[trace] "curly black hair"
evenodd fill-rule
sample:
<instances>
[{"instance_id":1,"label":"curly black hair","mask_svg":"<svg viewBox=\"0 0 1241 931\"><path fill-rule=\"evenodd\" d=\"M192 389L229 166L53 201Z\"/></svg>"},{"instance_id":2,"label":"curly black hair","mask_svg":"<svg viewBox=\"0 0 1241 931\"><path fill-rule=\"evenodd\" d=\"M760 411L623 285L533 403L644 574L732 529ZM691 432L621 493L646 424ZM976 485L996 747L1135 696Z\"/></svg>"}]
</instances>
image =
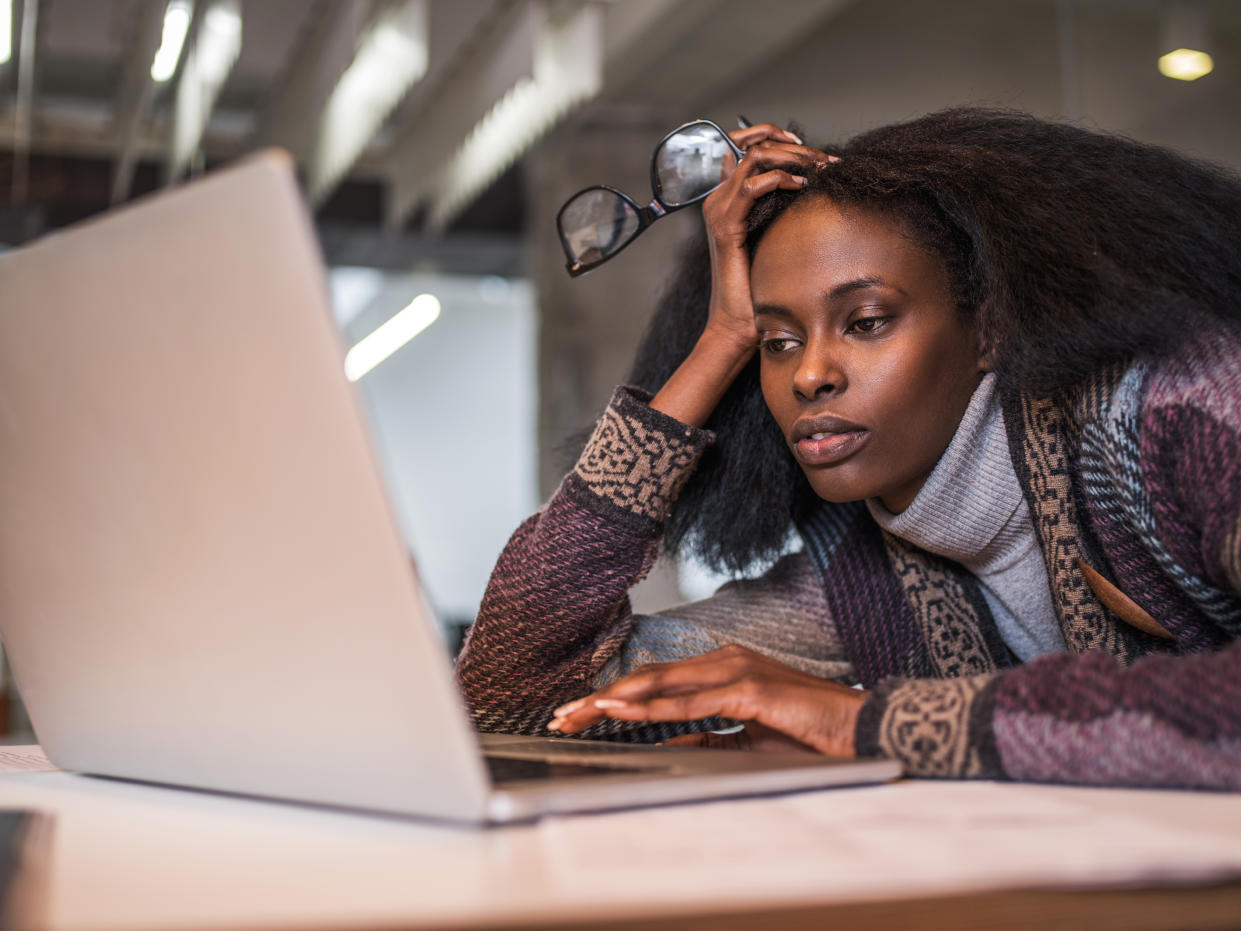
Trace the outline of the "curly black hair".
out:
<instances>
[{"instance_id":1,"label":"curly black hair","mask_svg":"<svg viewBox=\"0 0 1241 931\"><path fill-rule=\"evenodd\" d=\"M1004 110L954 108L868 132L841 146L822 147L841 158L818 173L801 192L777 192L758 202L750 217L752 251L775 220L792 205L818 197L884 214L945 263L954 300L978 332L1003 389L1042 394L1063 391L1112 363L1170 352L1182 338L1203 325L1241 324L1241 179L1229 171L1152 145ZM761 399L757 358L738 376L707 424L719 437L685 487L665 528L666 549L687 549L716 569L735 572L779 555L795 522L818 502ZM711 267L702 235L687 247L679 272L660 299L628 377L630 383L655 392L687 356L706 323Z\"/></svg>"}]
</instances>

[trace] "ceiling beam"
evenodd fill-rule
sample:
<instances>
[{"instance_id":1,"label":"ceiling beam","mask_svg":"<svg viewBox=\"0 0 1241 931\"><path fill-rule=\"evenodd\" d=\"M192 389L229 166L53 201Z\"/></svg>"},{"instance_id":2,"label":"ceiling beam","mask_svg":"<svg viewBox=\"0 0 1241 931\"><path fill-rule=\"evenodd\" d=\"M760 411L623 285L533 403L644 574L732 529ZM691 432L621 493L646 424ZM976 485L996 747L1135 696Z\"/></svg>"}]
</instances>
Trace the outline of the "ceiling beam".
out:
<instances>
[{"instance_id":1,"label":"ceiling beam","mask_svg":"<svg viewBox=\"0 0 1241 931\"><path fill-rule=\"evenodd\" d=\"M599 92L602 70L602 10L593 3L554 3L540 0L502 5L466 46L422 108L406 117L401 134L386 160L390 182L385 224L398 229L421 203L429 206L428 225L440 231L521 154L577 104Z\"/></svg>"},{"instance_id":2,"label":"ceiling beam","mask_svg":"<svg viewBox=\"0 0 1241 931\"><path fill-rule=\"evenodd\" d=\"M14 152L12 186L10 201L15 206L23 205L27 199L29 180L29 157L31 144L36 68L36 54L39 0L24 0L19 47L18 84L14 123Z\"/></svg>"},{"instance_id":3,"label":"ceiling beam","mask_svg":"<svg viewBox=\"0 0 1241 931\"><path fill-rule=\"evenodd\" d=\"M308 195L313 205L322 204L352 167L412 86L425 75L428 63L428 6L426 0L397 0L382 9L358 44L356 54L333 87L323 110L307 172Z\"/></svg>"},{"instance_id":4,"label":"ceiling beam","mask_svg":"<svg viewBox=\"0 0 1241 931\"><path fill-rule=\"evenodd\" d=\"M595 97L601 89L603 64L602 11L596 4L587 3L574 10L566 4L544 6L544 17L535 39L533 79L497 101L453 155L430 198L427 224L432 231L443 231L467 206L542 136L580 104Z\"/></svg>"},{"instance_id":5,"label":"ceiling beam","mask_svg":"<svg viewBox=\"0 0 1241 931\"><path fill-rule=\"evenodd\" d=\"M694 3L670 3L666 0L640 0L607 6L607 30L617 36L609 45L603 97L609 100L656 102L667 98L670 87L678 99L696 107L714 100L809 35L857 0L763 0L758 15L753 0L700 0ZM686 120L700 115L689 111ZM628 20L628 29L619 28Z\"/></svg>"},{"instance_id":6,"label":"ceiling beam","mask_svg":"<svg viewBox=\"0 0 1241 931\"><path fill-rule=\"evenodd\" d=\"M155 91L155 85L150 76L151 64L161 41L166 0L141 0L131 41L126 45L129 49L124 72L115 102L113 132L118 153L113 166L111 189L111 204L121 203L128 197L138 159L142 152L142 141L140 131L146 119Z\"/></svg>"},{"instance_id":7,"label":"ceiling beam","mask_svg":"<svg viewBox=\"0 0 1241 931\"><path fill-rule=\"evenodd\" d=\"M312 18L279 84L262 114L253 142L255 148L275 144L287 149L299 163L308 162L312 155L320 120L333 89L354 59L362 37L370 4L365 0L321 0L310 14Z\"/></svg>"},{"instance_id":8,"label":"ceiling beam","mask_svg":"<svg viewBox=\"0 0 1241 931\"><path fill-rule=\"evenodd\" d=\"M180 68L180 77L177 83L173 125L166 166L166 180L171 183L179 179L188 168L199 149L218 96L240 52L243 29L240 0L208 0L200 22L196 26Z\"/></svg>"},{"instance_id":9,"label":"ceiling beam","mask_svg":"<svg viewBox=\"0 0 1241 931\"><path fill-rule=\"evenodd\" d=\"M403 225L406 217L425 198L428 189L436 184L435 174L447 163L452 154L493 105L520 82L532 78L535 35L538 27L538 15L533 2L498 4L467 43L419 109L406 115L385 164L391 180L386 211L386 225L394 229Z\"/></svg>"}]
</instances>

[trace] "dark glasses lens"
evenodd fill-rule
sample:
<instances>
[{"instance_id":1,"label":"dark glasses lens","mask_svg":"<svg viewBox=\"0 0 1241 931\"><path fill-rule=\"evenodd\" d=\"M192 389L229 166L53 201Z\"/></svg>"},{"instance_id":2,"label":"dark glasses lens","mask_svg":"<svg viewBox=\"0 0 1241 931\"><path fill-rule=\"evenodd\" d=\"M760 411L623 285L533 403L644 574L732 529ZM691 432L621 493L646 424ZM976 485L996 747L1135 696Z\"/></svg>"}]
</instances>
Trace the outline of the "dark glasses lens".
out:
<instances>
[{"instance_id":1,"label":"dark glasses lens","mask_svg":"<svg viewBox=\"0 0 1241 931\"><path fill-rule=\"evenodd\" d=\"M658 197L669 207L682 206L705 196L721 184L736 163L733 146L716 125L704 121L689 124L668 137L661 143L654 156L654 180Z\"/></svg>"},{"instance_id":2,"label":"dark glasses lens","mask_svg":"<svg viewBox=\"0 0 1241 931\"><path fill-rule=\"evenodd\" d=\"M591 266L611 257L633 239L640 227L640 217L634 206L617 192L604 188L595 188L578 193L562 209L558 221L560 231L567 255L571 262L583 266Z\"/></svg>"}]
</instances>

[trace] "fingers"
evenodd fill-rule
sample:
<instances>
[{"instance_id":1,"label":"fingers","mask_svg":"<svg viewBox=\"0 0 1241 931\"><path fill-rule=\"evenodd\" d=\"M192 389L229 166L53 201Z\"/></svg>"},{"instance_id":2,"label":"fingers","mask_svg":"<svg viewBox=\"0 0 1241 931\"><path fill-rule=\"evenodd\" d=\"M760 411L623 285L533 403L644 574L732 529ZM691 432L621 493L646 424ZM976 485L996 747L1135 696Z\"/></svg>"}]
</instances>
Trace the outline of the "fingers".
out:
<instances>
[{"instance_id":1,"label":"fingers","mask_svg":"<svg viewBox=\"0 0 1241 931\"><path fill-rule=\"evenodd\" d=\"M607 719L606 713L594 705L595 695L589 695L583 698L567 703L555 709L552 720L546 725L548 731L564 733L576 733Z\"/></svg>"},{"instance_id":2,"label":"fingers","mask_svg":"<svg viewBox=\"0 0 1241 931\"><path fill-rule=\"evenodd\" d=\"M753 680L745 679L720 686L677 695L629 701L618 699L597 699L595 705L613 719L629 721L656 722L690 721L715 715L742 720L754 719L761 713L762 687Z\"/></svg>"},{"instance_id":3,"label":"fingers","mask_svg":"<svg viewBox=\"0 0 1241 931\"><path fill-rule=\"evenodd\" d=\"M547 729L566 733L577 732L598 723L608 717L613 717L610 702L635 702L658 696L680 695L732 683L752 671L773 664L769 659L740 646L730 645L683 661L645 666L596 693L563 705L556 710Z\"/></svg>"},{"instance_id":4,"label":"fingers","mask_svg":"<svg viewBox=\"0 0 1241 931\"><path fill-rule=\"evenodd\" d=\"M805 144L800 138L791 132L770 123L762 123L728 133L730 137L739 148L745 149L767 139L774 139L799 145Z\"/></svg>"},{"instance_id":5,"label":"fingers","mask_svg":"<svg viewBox=\"0 0 1241 931\"><path fill-rule=\"evenodd\" d=\"M867 694L799 671L743 647L732 645L684 661L646 666L594 694L560 707L548 730L572 733L607 719L636 722L683 722L718 716L747 722L747 741L764 749L812 749L831 755L852 756L857 717Z\"/></svg>"},{"instance_id":6,"label":"fingers","mask_svg":"<svg viewBox=\"0 0 1241 931\"><path fill-rule=\"evenodd\" d=\"M818 150L804 146L783 142L765 141L747 149L733 174L752 176L763 171L778 169L790 170L803 174L810 174L825 167L832 157Z\"/></svg>"},{"instance_id":7,"label":"fingers","mask_svg":"<svg viewBox=\"0 0 1241 931\"><path fill-rule=\"evenodd\" d=\"M660 695L673 695L706 687L716 686L735 680L758 656L743 648L728 647L703 654L680 662L648 665L617 681L596 695L596 703L601 699L632 701Z\"/></svg>"},{"instance_id":8,"label":"fingers","mask_svg":"<svg viewBox=\"0 0 1241 931\"><path fill-rule=\"evenodd\" d=\"M703 208L705 220L715 235L739 241L743 236L748 215L757 199L777 189L798 190L806 185L806 178L827 165L830 157L820 151L798 144L767 140L748 148L743 158L720 187L707 198Z\"/></svg>"}]
</instances>

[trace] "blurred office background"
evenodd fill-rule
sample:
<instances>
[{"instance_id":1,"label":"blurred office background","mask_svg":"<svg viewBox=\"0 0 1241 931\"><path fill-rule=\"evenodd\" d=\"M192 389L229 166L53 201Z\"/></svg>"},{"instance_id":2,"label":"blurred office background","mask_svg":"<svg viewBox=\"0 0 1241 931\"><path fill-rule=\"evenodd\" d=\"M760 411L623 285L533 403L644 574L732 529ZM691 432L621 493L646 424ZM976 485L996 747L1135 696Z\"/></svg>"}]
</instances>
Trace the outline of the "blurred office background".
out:
<instances>
[{"instance_id":1,"label":"blurred office background","mask_svg":"<svg viewBox=\"0 0 1241 931\"><path fill-rule=\"evenodd\" d=\"M268 145L285 146L298 162L321 239L344 345L352 347L401 312L426 328L357 379L373 421L396 507L451 644L477 608L489 568L511 530L551 492L572 456L564 441L589 426L619 380L681 241L698 223L691 209L664 221L615 260L577 281L567 278L553 216L569 194L604 181L647 201L650 150L665 131L700 115L732 128L738 119L800 123L811 142L842 138L874 126L964 102L1014 107L1152 141L1238 168L1241 158L1241 1L1225 0L610 0L0 0L0 243L10 248ZM704 593L712 582L692 567L663 567L636 598L647 609Z\"/></svg>"}]
</instances>

